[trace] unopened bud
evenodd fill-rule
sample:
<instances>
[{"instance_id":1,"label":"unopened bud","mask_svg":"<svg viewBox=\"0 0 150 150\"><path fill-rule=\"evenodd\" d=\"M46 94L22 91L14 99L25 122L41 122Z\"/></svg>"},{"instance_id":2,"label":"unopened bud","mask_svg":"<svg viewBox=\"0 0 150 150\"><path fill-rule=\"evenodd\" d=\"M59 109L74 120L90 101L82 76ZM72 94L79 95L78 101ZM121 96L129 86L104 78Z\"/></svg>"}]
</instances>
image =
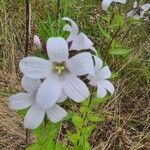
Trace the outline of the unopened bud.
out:
<instances>
[{"instance_id":1,"label":"unopened bud","mask_svg":"<svg viewBox=\"0 0 150 150\"><path fill-rule=\"evenodd\" d=\"M34 48L38 49L42 49L42 47L39 37L36 35L35 34L33 40Z\"/></svg>"}]
</instances>

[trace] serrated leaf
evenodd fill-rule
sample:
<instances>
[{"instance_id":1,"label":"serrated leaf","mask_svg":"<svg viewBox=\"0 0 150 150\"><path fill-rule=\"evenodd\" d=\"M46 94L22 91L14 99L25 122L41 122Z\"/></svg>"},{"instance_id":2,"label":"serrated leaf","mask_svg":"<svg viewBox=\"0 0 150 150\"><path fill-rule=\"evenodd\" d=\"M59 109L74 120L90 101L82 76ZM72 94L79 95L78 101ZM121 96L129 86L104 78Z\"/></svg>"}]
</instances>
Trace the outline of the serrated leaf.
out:
<instances>
[{"instance_id":1,"label":"serrated leaf","mask_svg":"<svg viewBox=\"0 0 150 150\"><path fill-rule=\"evenodd\" d=\"M133 49L125 48L112 48L109 52L109 54L114 55L128 55L132 50Z\"/></svg>"},{"instance_id":2,"label":"serrated leaf","mask_svg":"<svg viewBox=\"0 0 150 150\"><path fill-rule=\"evenodd\" d=\"M77 145L78 142L80 138L80 135L71 133L72 132L68 132L68 138L72 143L73 145Z\"/></svg>"},{"instance_id":3,"label":"serrated leaf","mask_svg":"<svg viewBox=\"0 0 150 150\"><path fill-rule=\"evenodd\" d=\"M72 121L73 123L76 127L77 128L79 129L82 128L83 124L84 123L83 118L79 117L81 116L75 115L72 117Z\"/></svg>"},{"instance_id":4,"label":"serrated leaf","mask_svg":"<svg viewBox=\"0 0 150 150\"><path fill-rule=\"evenodd\" d=\"M100 122L104 120L104 118L100 116L93 114L91 114L87 116L87 119L92 122Z\"/></svg>"},{"instance_id":5,"label":"serrated leaf","mask_svg":"<svg viewBox=\"0 0 150 150\"><path fill-rule=\"evenodd\" d=\"M90 110L90 108L85 106L81 106L80 108L80 112L83 113L89 112Z\"/></svg>"},{"instance_id":6,"label":"serrated leaf","mask_svg":"<svg viewBox=\"0 0 150 150\"><path fill-rule=\"evenodd\" d=\"M115 14L114 19L115 17L115 22L118 27L122 27L124 23L124 21L122 15L118 14Z\"/></svg>"},{"instance_id":7,"label":"serrated leaf","mask_svg":"<svg viewBox=\"0 0 150 150\"><path fill-rule=\"evenodd\" d=\"M99 27L100 35L101 35L106 38L106 39L110 41L112 39L109 33L99 24L98 27Z\"/></svg>"}]
</instances>

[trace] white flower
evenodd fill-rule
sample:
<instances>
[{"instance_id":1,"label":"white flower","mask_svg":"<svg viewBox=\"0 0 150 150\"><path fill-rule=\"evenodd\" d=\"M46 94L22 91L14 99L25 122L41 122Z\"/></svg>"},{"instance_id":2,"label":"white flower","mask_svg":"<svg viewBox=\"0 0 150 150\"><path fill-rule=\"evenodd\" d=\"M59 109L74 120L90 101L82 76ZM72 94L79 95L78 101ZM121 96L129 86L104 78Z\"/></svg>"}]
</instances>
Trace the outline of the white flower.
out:
<instances>
[{"instance_id":1,"label":"white flower","mask_svg":"<svg viewBox=\"0 0 150 150\"><path fill-rule=\"evenodd\" d=\"M133 7L133 11L132 9L127 15L129 17L131 17L138 20L139 19L144 18L144 16L145 12L149 10L150 8L150 2L149 4L139 5L138 4L135 0Z\"/></svg>"},{"instance_id":2,"label":"white flower","mask_svg":"<svg viewBox=\"0 0 150 150\"><path fill-rule=\"evenodd\" d=\"M64 38L58 37L53 37L48 39L47 44L47 51L49 59L50 60L41 59L43 58L33 57L27 57L21 60L20 65L20 69L23 74L28 77L34 79L45 79L44 81L37 92L36 101L38 106L43 109L46 109L52 106L57 102L59 98L62 93L77 102L81 102L89 96L89 91L87 87L84 82L77 77L77 76L89 74L94 74L94 67L92 57L90 53L86 52L78 54L70 58L69 59L69 54L68 45Z\"/></svg>"},{"instance_id":3,"label":"white flower","mask_svg":"<svg viewBox=\"0 0 150 150\"><path fill-rule=\"evenodd\" d=\"M9 105L11 109L19 110L24 109L30 107L25 116L24 121L24 126L25 128L34 129L38 127L40 125L44 118L45 114L46 114L49 120L54 123L58 122L63 119L66 115L67 114L66 111L56 104L55 104L51 107L46 110L38 108L38 107L35 101L36 93L41 84L41 81L37 79L31 79L27 77L24 76L22 79L22 86L26 91L26 93L20 93L10 96L9 101Z\"/></svg>"},{"instance_id":4,"label":"white flower","mask_svg":"<svg viewBox=\"0 0 150 150\"><path fill-rule=\"evenodd\" d=\"M114 88L113 84L109 81L107 79L111 77L111 72L108 66L102 67L102 60L99 58L95 56L93 56L94 58L95 63L95 67L94 69L95 71L94 76L89 74L87 77L90 81L89 84L93 86L96 86L97 88L97 97L100 98L105 97L107 93L108 90L112 95L114 92Z\"/></svg>"},{"instance_id":5,"label":"white flower","mask_svg":"<svg viewBox=\"0 0 150 150\"><path fill-rule=\"evenodd\" d=\"M40 49L42 48L42 45L38 36L36 35L34 35L33 42L35 48Z\"/></svg>"},{"instance_id":6,"label":"white flower","mask_svg":"<svg viewBox=\"0 0 150 150\"><path fill-rule=\"evenodd\" d=\"M96 51L96 50L93 46L93 44L91 40L87 37L87 35L81 32L80 34L79 32L79 28L75 22L71 19L67 17L64 17L63 20L68 21L71 23L66 25L65 25L63 29L65 31L71 32L70 33L70 34L68 38L67 39L67 43L68 41L70 48L69 46L69 50L82 50L89 49L94 51L95 53Z\"/></svg>"},{"instance_id":7,"label":"white flower","mask_svg":"<svg viewBox=\"0 0 150 150\"><path fill-rule=\"evenodd\" d=\"M103 10L107 10L109 6L110 6L112 2L117 2L123 4L127 3L126 2L126 0L103 0L102 4L102 8Z\"/></svg>"}]
</instances>

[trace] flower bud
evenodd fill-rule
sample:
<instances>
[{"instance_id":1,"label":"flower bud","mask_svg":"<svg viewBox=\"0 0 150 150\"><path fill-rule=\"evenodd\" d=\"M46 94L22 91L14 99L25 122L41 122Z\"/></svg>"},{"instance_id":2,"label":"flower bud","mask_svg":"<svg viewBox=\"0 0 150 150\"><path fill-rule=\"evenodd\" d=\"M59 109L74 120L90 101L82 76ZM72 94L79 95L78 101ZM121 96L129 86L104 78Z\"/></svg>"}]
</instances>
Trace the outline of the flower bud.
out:
<instances>
[{"instance_id":1,"label":"flower bud","mask_svg":"<svg viewBox=\"0 0 150 150\"><path fill-rule=\"evenodd\" d=\"M42 47L39 37L36 35L35 34L33 40L34 48L39 49L43 48Z\"/></svg>"}]
</instances>

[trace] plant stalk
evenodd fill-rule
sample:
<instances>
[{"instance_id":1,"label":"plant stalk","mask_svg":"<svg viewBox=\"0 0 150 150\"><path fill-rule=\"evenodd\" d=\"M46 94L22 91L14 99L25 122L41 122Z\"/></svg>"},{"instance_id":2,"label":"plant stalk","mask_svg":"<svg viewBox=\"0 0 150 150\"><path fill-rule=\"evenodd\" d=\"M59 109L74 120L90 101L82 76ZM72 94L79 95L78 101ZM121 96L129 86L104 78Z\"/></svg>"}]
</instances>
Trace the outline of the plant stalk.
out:
<instances>
[{"instance_id":1,"label":"plant stalk","mask_svg":"<svg viewBox=\"0 0 150 150\"><path fill-rule=\"evenodd\" d=\"M29 32L30 28L30 7L29 0L27 0L25 1L26 5L26 35L25 39L26 37L25 44L25 55L24 53L25 57L28 55L29 48L29 44L30 32L29 34L30 30Z\"/></svg>"}]
</instances>

